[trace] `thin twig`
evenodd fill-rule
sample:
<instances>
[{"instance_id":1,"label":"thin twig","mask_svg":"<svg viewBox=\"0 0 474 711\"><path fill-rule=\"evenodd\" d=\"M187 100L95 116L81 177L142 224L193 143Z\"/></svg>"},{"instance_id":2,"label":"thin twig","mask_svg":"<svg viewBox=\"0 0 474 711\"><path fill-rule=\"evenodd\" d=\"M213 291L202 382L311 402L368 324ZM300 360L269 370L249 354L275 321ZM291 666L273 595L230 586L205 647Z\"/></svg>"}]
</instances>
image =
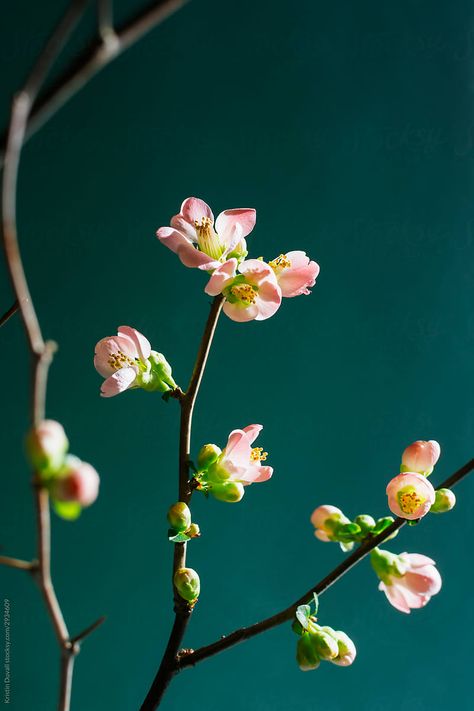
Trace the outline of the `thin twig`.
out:
<instances>
[{"instance_id":1,"label":"thin twig","mask_svg":"<svg viewBox=\"0 0 474 711\"><path fill-rule=\"evenodd\" d=\"M34 571L37 565L37 563L33 561L26 561L19 559L14 558L7 556L0 556L0 565L5 565L5 566L27 571L30 572Z\"/></svg>"},{"instance_id":2,"label":"thin twig","mask_svg":"<svg viewBox=\"0 0 474 711\"><path fill-rule=\"evenodd\" d=\"M0 319L0 327L4 325L14 314L18 312L19 308L19 304L17 299L12 306L7 310Z\"/></svg>"},{"instance_id":3,"label":"thin twig","mask_svg":"<svg viewBox=\"0 0 474 711\"><path fill-rule=\"evenodd\" d=\"M115 40L115 32L113 26L113 0L97 0L97 9L99 33L101 38L104 43Z\"/></svg>"},{"instance_id":4,"label":"thin twig","mask_svg":"<svg viewBox=\"0 0 474 711\"><path fill-rule=\"evenodd\" d=\"M105 616L102 616L93 623L86 628L80 633L71 639L70 642L73 645L79 644L105 622L106 618Z\"/></svg>"},{"instance_id":5,"label":"thin twig","mask_svg":"<svg viewBox=\"0 0 474 711\"><path fill-rule=\"evenodd\" d=\"M51 85L35 103L27 123L25 135L25 142L45 124L54 114L78 92L100 71L104 68L113 60L137 42L153 29L186 4L190 0L155 0L139 11L125 22L117 27L107 42L93 40L91 44ZM0 168L2 165L3 149L0 155ZM7 142L3 138L2 147Z\"/></svg>"},{"instance_id":6,"label":"thin twig","mask_svg":"<svg viewBox=\"0 0 474 711\"><path fill-rule=\"evenodd\" d=\"M195 665L199 662L237 644L262 633L294 618L297 607L310 601L314 593L321 595L365 557L376 547L388 539L396 531L402 528L406 523L405 519L397 518L388 528L378 535L370 538L324 578L312 587L297 600L281 611L263 620L248 627L241 628L225 636L213 643L186 654L179 655L176 663L177 671ZM455 486L474 469L474 459L472 459L442 483L438 488L449 488Z\"/></svg>"},{"instance_id":7,"label":"thin twig","mask_svg":"<svg viewBox=\"0 0 474 711\"><path fill-rule=\"evenodd\" d=\"M206 324L198 352L194 368L187 391L180 399L181 411L179 454L179 481L178 494L179 500L189 503L193 491L189 485L189 467L192 420L194 407L200 386L219 317L223 304L223 298L220 294L214 298ZM192 606L185 602L174 588L174 598L175 618L165 652L154 680L142 705L140 711L154 711L158 706L176 671L176 656L183 639L192 610ZM186 543L176 543L174 547L173 570L173 578L175 571L186 566Z\"/></svg>"}]
</instances>

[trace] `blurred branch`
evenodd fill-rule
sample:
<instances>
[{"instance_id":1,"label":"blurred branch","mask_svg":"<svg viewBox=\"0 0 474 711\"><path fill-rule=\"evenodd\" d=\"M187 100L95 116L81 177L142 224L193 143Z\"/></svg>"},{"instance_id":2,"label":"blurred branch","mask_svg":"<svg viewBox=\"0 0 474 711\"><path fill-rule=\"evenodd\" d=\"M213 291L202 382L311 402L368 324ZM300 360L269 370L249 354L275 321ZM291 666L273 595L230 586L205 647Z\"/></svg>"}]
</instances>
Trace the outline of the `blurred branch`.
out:
<instances>
[{"instance_id":1,"label":"blurred branch","mask_svg":"<svg viewBox=\"0 0 474 711\"><path fill-rule=\"evenodd\" d=\"M382 532L376 536L368 538L364 543L324 578L289 606L281 611L263 620L248 627L241 628L221 638L213 643L188 653L182 652L175 661L175 673L217 654L235 645L291 620L294 618L297 608L312 599L314 593L321 595L371 552L376 547L387 540L395 532L402 528L406 523L406 519L398 518ZM436 488L451 488L457 484L474 469L474 459L473 458Z\"/></svg>"},{"instance_id":2,"label":"blurred branch","mask_svg":"<svg viewBox=\"0 0 474 711\"><path fill-rule=\"evenodd\" d=\"M6 556L0 556L0 565L5 565L5 566L27 571L32 572L36 569L37 563L33 561L26 561Z\"/></svg>"},{"instance_id":3,"label":"blurred branch","mask_svg":"<svg viewBox=\"0 0 474 711\"><path fill-rule=\"evenodd\" d=\"M35 133L68 101L78 92L101 70L117 57L188 2L190 0L155 0L108 34L108 41L94 40L86 50L61 74L35 103L27 120L24 137L25 142ZM103 20L107 13L105 7L110 3L99 3L103 6L100 16ZM3 138L2 147L7 142ZM2 158L0 154L0 167L2 164Z\"/></svg>"},{"instance_id":4,"label":"blurred branch","mask_svg":"<svg viewBox=\"0 0 474 711\"><path fill-rule=\"evenodd\" d=\"M19 309L19 304L17 300L16 300L12 306L1 316L0 321L0 327L4 325Z\"/></svg>"},{"instance_id":5,"label":"blurred branch","mask_svg":"<svg viewBox=\"0 0 474 711\"><path fill-rule=\"evenodd\" d=\"M180 400L181 412L179 452L179 476L178 499L186 503L190 501L192 494L192 488L189 481L189 468L191 435L193 412L202 379L218 321L224 301L223 296L219 295L214 298L206 324L198 352L195 364L188 388ZM139 711L154 711L158 706L176 671L176 657L185 633L189 619L192 613L192 606L180 597L178 593L174 588L174 602L175 618L167 645L157 673L148 693ZM186 555L187 543L174 543L173 576L178 569L186 566Z\"/></svg>"}]
</instances>

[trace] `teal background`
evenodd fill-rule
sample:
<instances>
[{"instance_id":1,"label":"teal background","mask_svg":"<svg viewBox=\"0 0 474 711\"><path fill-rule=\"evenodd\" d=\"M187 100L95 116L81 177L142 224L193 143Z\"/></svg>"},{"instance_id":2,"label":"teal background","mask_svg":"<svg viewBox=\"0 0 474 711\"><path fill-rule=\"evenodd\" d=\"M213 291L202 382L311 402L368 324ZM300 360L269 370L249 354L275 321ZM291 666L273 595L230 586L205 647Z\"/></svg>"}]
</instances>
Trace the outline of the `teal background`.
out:
<instances>
[{"instance_id":1,"label":"teal background","mask_svg":"<svg viewBox=\"0 0 474 711\"><path fill-rule=\"evenodd\" d=\"M186 268L153 237L189 194L201 195L217 212L228 207L255 206L259 221L249 240L252 256L274 257L282 251L304 248L322 267L313 295L285 301L275 317L263 323L237 324L222 317L196 410L193 449L210 440L224 445L229 430L255 421L265 424L262 442L276 471L271 482L251 487L240 505L233 506L195 496L192 511L204 534L190 546L189 563L201 574L202 594L184 643L196 647L284 607L343 559L339 548L315 541L308 516L319 503L338 504L350 517L362 512L386 515L385 485L397 471L402 448L417 438L438 439L444 452L432 480L437 483L473 456L472 376L474 329L473 308L474 27L472 3L402 0L398 3L340 0L330 3L195 0L110 66L56 116L26 147L19 183L19 226L26 268L45 335L61 344L51 372L47 413L65 424L73 451L96 466L103 479L99 501L74 524L54 519L54 580L72 634L105 613L108 622L85 643L76 665L73 711L136 711L157 667L172 619L170 587L171 548L166 539L165 511L176 498L178 407L145 392L131 392L109 401L98 398L100 378L92 366L94 343L123 323L139 328L172 363L177 381L186 386L208 308L204 274ZM390 543L390 550L420 552L435 557L444 580L443 591L424 609L404 617L387 604L366 561L321 598L320 621L347 631L358 647L358 659L348 670L325 664L315 673L301 674L294 661L296 639L286 625L186 671L174 681L162 710L292 711L298 709L412 711L469 707L473 620L471 543L474 482L468 479L457 488L458 504L452 515L428 518ZM4 554L34 557L34 517L22 441L28 422L28 360L20 320L14 317L0 332L2 385L2 482L0 540ZM55 707L58 669L56 644L37 590L21 572L2 569L0 591L12 604L12 709L49 711ZM10 94L19 86L66 2L21 0L3 9L0 50L4 71L1 116L5 124ZM77 33L71 54L91 35L95 17L92 11ZM2 265L1 311L11 305L12 293ZM117 2L117 15L124 18L138 3Z\"/></svg>"}]
</instances>

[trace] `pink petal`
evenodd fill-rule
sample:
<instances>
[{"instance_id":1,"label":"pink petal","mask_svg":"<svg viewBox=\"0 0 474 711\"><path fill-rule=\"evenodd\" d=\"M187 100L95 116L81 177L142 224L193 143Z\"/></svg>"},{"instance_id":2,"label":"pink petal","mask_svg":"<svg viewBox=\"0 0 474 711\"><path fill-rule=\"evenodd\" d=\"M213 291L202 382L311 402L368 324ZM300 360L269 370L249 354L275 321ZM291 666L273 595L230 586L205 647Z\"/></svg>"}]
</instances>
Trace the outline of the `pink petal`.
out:
<instances>
[{"instance_id":1,"label":"pink petal","mask_svg":"<svg viewBox=\"0 0 474 711\"><path fill-rule=\"evenodd\" d=\"M136 377L136 371L132 368L122 368L106 379L101 386L101 395L104 397L112 397L128 389L133 383Z\"/></svg>"},{"instance_id":2,"label":"pink petal","mask_svg":"<svg viewBox=\"0 0 474 711\"><path fill-rule=\"evenodd\" d=\"M127 326L120 326L118 329L119 336L123 335L127 336L132 340L135 345L139 355L141 359L145 361L149 358L151 351L151 346L147 338L135 329L131 327Z\"/></svg>"},{"instance_id":3,"label":"pink petal","mask_svg":"<svg viewBox=\"0 0 474 711\"><path fill-rule=\"evenodd\" d=\"M187 222L193 225L195 221L201 222L202 218L209 218L214 224L214 216L209 206L201 199L194 197L189 197L182 202L180 213Z\"/></svg>"},{"instance_id":4,"label":"pink petal","mask_svg":"<svg viewBox=\"0 0 474 711\"><path fill-rule=\"evenodd\" d=\"M259 310L256 302L246 307L239 304L232 304L226 301L224 304L223 309L224 313L232 320L236 322L247 322L258 318Z\"/></svg>"},{"instance_id":5,"label":"pink petal","mask_svg":"<svg viewBox=\"0 0 474 711\"><path fill-rule=\"evenodd\" d=\"M282 295L279 285L270 280L265 280L260 283L258 292L256 298L256 304L258 308L258 315L254 318L257 320L264 320L273 316L281 305Z\"/></svg>"},{"instance_id":6,"label":"pink petal","mask_svg":"<svg viewBox=\"0 0 474 711\"><path fill-rule=\"evenodd\" d=\"M417 569L416 572L408 572L403 576L402 581L412 593L427 595L431 597L439 592L442 586L442 580L438 570L433 566L425 566L427 567Z\"/></svg>"},{"instance_id":7,"label":"pink petal","mask_svg":"<svg viewBox=\"0 0 474 711\"><path fill-rule=\"evenodd\" d=\"M170 221L170 225L178 231L185 235L192 243L197 242L198 238L196 230L194 223L192 225L184 219L184 217L180 214L179 214L172 217Z\"/></svg>"},{"instance_id":8,"label":"pink petal","mask_svg":"<svg viewBox=\"0 0 474 711\"><path fill-rule=\"evenodd\" d=\"M133 360L139 355L133 342L128 337L112 336L101 339L96 345L94 361L94 365L97 370L103 377L107 377L115 372L115 368L110 366L109 361L110 356L121 352L132 360Z\"/></svg>"},{"instance_id":9,"label":"pink petal","mask_svg":"<svg viewBox=\"0 0 474 711\"><path fill-rule=\"evenodd\" d=\"M220 266L220 262L214 260L208 255L191 245L188 241L185 245L184 243L178 248L177 253L178 257L185 266L193 268L197 268L205 270L215 269L216 267Z\"/></svg>"},{"instance_id":10,"label":"pink petal","mask_svg":"<svg viewBox=\"0 0 474 711\"><path fill-rule=\"evenodd\" d=\"M326 542L330 542L330 538L329 537L325 531L320 529L316 529L314 532L315 537L316 537L321 541Z\"/></svg>"},{"instance_id":11,"label":"pink petal","mask_svg":"<svg viewBox=\"0 0 474 711\"><path fill-rule=\"evenodd\" d=\"M251 448L248 437L243 430L237 429L230 433L227 444L225 448L225 455L224 459L231 461L237 466L241 465L248 466L250 461Z\"/></svg>"},{"instance_id":12,"label":"pink petal","mask_svg":"<svg viewBox=\"0 0 474 711\"><path fill-rule=\"evenodd\" d=\"M220 294L223 290L232 280L235 276L237 260L233 258L220 265L215 270L212 275L204 290L206 294L213 296Z\"/></svg>"},{"instance_id":13,"label":"pink petal","mask_svg":"<svg viewBox=\"0 0 474 711\"><path fill-rule=\"evenodd\" d=\"M257 438L259 434L262 430L263 426L259 424L254 424L246 426L242 430L247 434L248 440L251 446Z\"/></svg>"},{"instance_id":14,"label":"pink petal","mask_svg":"<svg viewBox=\"0 0 474 711\"><path fill-rule=\"evenodd\" d=\"M258 477L254 479L254 482L257 483L263 482L269 480L272 476L273 472L273 468L269 466L260 466L258 467L259 473Z\"/></svg>"},{"instance_id":15,"label":"pink petal","mask_svg":"<svg viewBox=\"0 0 474 711\"><path fill-rule=\"evenodd\" d=\"M183 233L171 227L162 227L158 229L156 234L161 243L176 253L184 244L194 249L193 244Z\"/></svg>"},{"instance_id":16,"label":"pink petal","mask_svg":"<svg viewBox=\"0 0 474 711\"><path fill-rule=\"evenodd\" d=\"M410 612L410 607L402 591L394 585L386 585L381 581L379 585L379 590L383 591L391 605L400 611L409 614Z\"/></svg>"},{"instance_id":17,"label":"pink petal","mask_svg":"<svg viewBox=\"0 0 474 711\"><path fill-rule=\"evenodd\" d=\"M245 275L247 281L258 286L263 279L267 277L276 284L277 283L275 275L271 267L262 260L254 259L249 259L242 262L239 267L239 272Z\"/></svg>"},{"instance_id":18,"label":"pink petal","mask_svg":"<svg viewBox=\"0 0 474 711\"><path fill-rule=\"evenodd\" d=\"M249 208L240 208L223 211L219 214L216 220L215 228L221 239L226 246L231 249L234 247L238 239L244 238L253 230L256 220L256 210Z\"/></svg>"},{"instance_id":19,"label":"pink petal","mask_svg":"<svg viewBox=\"0 0 474 711\"><path fill-rule=\"evenodd\" d=\"M307 295L310 293L308 287L313 287L320 270L319 266L316 262L312 261L305 266L297 267L291 267L283 270L277 278L283 296L289 298L304 294Z\"/></svg>"},{"instance_id":20,"label":"pink petal","mask_svg":"<svg viewBox=\"0 0 474 711\"><path fill-rule=\"evenodd\" d=\"M424 555L420 554L411 554L406 552L401 554L403 558L408 560L410 567L416 568L428 565L435 565L435 561L428 557Z\"/></svg>"}]
</instances>

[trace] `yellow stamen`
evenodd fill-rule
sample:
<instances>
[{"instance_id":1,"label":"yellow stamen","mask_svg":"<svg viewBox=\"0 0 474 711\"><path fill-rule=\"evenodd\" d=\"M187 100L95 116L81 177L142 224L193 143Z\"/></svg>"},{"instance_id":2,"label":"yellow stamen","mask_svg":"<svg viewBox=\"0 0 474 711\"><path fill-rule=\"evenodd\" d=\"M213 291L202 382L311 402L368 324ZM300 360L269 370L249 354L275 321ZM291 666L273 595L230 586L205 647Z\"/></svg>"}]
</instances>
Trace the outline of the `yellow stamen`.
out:
<instances>
[{"instance_id":1,"label":"yellow stamen","mask_svg":"<svg viewBox=\"0 0 474 711\"><path fill-rule=\"evenodd\" d=\"M219 237L214 230L212 220L208 217L202 217L200 221L195 220L194 223L198 239L198 245L200 250L214 259L219 260L224 251L224 248Z\"/></svg>"},{"instance_id":2,"label":"yellow stamen","mask_svg":"<svg viewBox=\"0 0 474 711\"><path fill-rule=\"evenodd\" d=\"M108 361L109 366L115 370L118 370L122 368L136 365L136 361L125 355L122 351L116 351L118 352L109 354Z\"/></svg>"},{"instance_id":3,"label":"yellow stamen","mask_svg":"<svg viewBox=\"0 0 474 711\"><path fill-rule=\"evenodd\" d=\"M205 239L211 237L211 232L212 222L209 217L202 217L201 221L195 220L194 223L199 241L201 238Z\"/></svg>"},{"instance_id":4,"label":"yellow stamen","mask_svg":"<svg viewBox=\"0 0 474 711\"><path fill-rule=\"evenodd\" d=\"M262 447L254 447L256 448L252 448L250 457L251 461L255 462L266 461L268 454L268 452L264 452Z\"/></svg>"},{"instance_id":5,"label":"yellow stamen","mask_svg":"<svg viewBox=\"0 0 474 711\"><path fill-rule=\"evenodd\" d=\"M422 497L414 490L408 491L399 494L399 501L400 507L404 513L411 514L415 512L426 499Z\"/></svg>"},{"instance_id":6,"label":"yellow stamen","mask_svg":"<svg viewBox=\"0 0 474 711\"><path fill-rule=\"evenodd\" d=\"M286 254L280 254L277 258L269 262L269 266L277 273L282 271L283 269L291 267L291 261Z\"/></svg>"},{"instance_id":7,"label":"yellow stamen","mask_svg":"<svg viewBox=\"0 0 474 711\"><path fill-rule=\"evenodd\" d=\"M249 305L254 303L256 299L256 292L253 287L249 284L238 284L231 287L231 293L241 301L246 304Z\"/></svg>"}]
</instances>

